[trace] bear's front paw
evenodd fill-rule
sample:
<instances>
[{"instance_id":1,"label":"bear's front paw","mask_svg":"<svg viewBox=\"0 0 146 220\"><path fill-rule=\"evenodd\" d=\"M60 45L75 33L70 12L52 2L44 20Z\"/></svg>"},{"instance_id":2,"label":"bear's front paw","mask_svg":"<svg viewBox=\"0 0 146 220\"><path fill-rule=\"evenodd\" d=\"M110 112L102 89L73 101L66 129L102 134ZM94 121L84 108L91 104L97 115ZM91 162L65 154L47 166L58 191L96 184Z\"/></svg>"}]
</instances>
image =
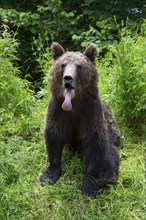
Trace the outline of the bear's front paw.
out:
<instances>
[{"instance_id":1,"label":"bear's front paw","mask_svg":"<svg viewBox=\"0 0 146 220\"><path fill-rule=\"evenodd\" d=\"M51 185L57 182L57 181L60 177L62 172L61 169L58 169L48 168L47 171L44 172L40 179L40 180L42 184L46 184L46 183L50 185Z\"/></svg>"},{"instance_id":2,"label":"bear's front paw","mask_svg":"<svg viewBox=\"0 0 146 220\"><path fill-rule=\"evenodd\" d=\"M96 179L94 177L90 176L85 176L85 178L83 184L82 191L84 196L87 196L92 198L96 198L97 194L98 194L99 190Z\"/></svg>"}]
</instances>

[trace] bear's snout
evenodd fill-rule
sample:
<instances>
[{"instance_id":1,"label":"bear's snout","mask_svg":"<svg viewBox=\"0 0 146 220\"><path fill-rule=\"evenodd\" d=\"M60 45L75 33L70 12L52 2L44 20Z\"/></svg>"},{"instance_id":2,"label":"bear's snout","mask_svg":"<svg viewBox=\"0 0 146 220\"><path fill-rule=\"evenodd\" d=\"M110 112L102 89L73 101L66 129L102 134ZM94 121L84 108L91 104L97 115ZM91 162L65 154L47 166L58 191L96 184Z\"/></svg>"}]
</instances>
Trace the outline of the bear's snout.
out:
<instances>
[{"instance_id":1,"label":"bear's snout","mask_svg":"<svg viewBox=\"0 0 146 220\"><path fill-rule=\"evenodd\" d=\"M73 78L72 76L68 75L66 75L66 77L65 75L63 79L64 81L65 88L67 88L71 86L72 86Z\"/></svg>"},{"instance_id":2,"label":"bear's snout","mask_svg":"<svg viewBox=\"0 0 146 220\"><path fill-rule=\"evenodd\" d=\"M65 89L70 89L68 90L73 89L75 88L75 80L73 75L69 74L65 74L63 77L63 85Z\"/></svg>"}]
</instances>

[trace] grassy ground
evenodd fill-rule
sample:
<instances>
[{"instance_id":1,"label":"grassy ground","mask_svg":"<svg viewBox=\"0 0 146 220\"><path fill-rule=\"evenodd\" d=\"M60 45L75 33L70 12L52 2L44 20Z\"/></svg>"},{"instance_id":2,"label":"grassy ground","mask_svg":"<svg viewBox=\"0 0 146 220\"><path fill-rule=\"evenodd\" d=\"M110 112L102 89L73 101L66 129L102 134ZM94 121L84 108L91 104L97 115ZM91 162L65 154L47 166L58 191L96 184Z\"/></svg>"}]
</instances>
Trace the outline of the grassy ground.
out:
<instances>
[{"instance_id":1,"label":"grassy ground","mask_svg":"<svg viewBox=\"0 0 146 220\"><path fill-rule=\"evenodd\" d=\"M1 132L0 145L0 201L1 199L0 216L0 220L46 220L64 220L92 219L107 220L124 220L145 219L144 212L145 183L144 168L144 148L146 147L146 143L142 142L136 143L136 141L126 141L124 148L121 152L121 159L120 172L118 184L101 190L99 196L95 200L83 197L80 190L82 183L84 169L81 158L77 156L72 156L71 152L66 149L63 154L63 174L59 181L55 185L42 187L39 181L39 178L43 170L47 167L46 152L42 132L38 132L28 140L21 136L12 135L7 138Z\"/></svg>"}]
</instances>

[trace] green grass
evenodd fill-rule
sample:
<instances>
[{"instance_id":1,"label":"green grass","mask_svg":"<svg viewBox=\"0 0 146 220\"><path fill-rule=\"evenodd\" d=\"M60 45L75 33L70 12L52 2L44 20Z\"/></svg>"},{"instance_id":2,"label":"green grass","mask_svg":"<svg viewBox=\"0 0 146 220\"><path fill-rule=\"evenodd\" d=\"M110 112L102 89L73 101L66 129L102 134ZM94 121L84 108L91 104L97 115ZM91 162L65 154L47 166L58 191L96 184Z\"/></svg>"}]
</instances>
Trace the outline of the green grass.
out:
<instances>
[{"instance_id":1,"label":"green grass","mask_svg":"<svg viewBox=\"0 0 146 220\"><path fill-rule=\"evenodd\" d=\"M145 219L144 212L144 199L146 191L144 186L145 182L144 171L144 149L146 145L144 142L136 144L130 141L126 143L124 148L121 152L121 161L119 178L118 183L101 190L97 198L93 200L82 196L81 191L84 169L82 159L78 156L72 156L72 153L66 148L63 154L63 174L59 181L55 185L42 187L39 181L40 176L47 166L46 153L43 137L40 131L39 138L32 138L32 140L26 140L20 136L13 136L5 138L1 136L0 145L1 145L0 156L0 196L1 200L0 215L2 220L26 220L31 219L37 220L53 219L51 220L76 219L81 219L122 220Z\"/></svg>"}]
</instances>

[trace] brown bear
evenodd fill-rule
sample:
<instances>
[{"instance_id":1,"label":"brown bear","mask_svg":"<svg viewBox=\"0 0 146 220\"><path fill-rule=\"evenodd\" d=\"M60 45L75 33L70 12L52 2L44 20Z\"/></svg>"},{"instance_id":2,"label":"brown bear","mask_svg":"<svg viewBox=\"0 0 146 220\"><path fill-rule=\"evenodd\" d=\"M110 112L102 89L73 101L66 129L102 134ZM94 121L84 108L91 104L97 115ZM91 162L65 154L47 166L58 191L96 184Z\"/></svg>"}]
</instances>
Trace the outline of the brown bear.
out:
<instances>
[{"instance_id":1,"label":"brown bear","mask_svg":"<svg viewBox=\"0 0 146 220\"><path fill-rule=\"evenodd\" d=\"M95 198L101 186L116 182L118 176L119 158L118 148L120 144L119 133L118 129L116 127L112 113L109 107L102 102L99 95L98 82L98 73L95 64L97 53L96 45L92 44L82 53L78 52L65 52L62 46L58 43L53 43L51 47L53 58L53 65L51 71L52 80L51 85L51 89L52 97L49 104L47 113L45 131L45 138L50 164L46 172L42 175L41 180L42 183L54 184L62 174L61 161L63 147L67 144L75 149L79 148L84 152L85 160L85 175L82 188L83 195Z\"/></svg>"}]
</instances>

